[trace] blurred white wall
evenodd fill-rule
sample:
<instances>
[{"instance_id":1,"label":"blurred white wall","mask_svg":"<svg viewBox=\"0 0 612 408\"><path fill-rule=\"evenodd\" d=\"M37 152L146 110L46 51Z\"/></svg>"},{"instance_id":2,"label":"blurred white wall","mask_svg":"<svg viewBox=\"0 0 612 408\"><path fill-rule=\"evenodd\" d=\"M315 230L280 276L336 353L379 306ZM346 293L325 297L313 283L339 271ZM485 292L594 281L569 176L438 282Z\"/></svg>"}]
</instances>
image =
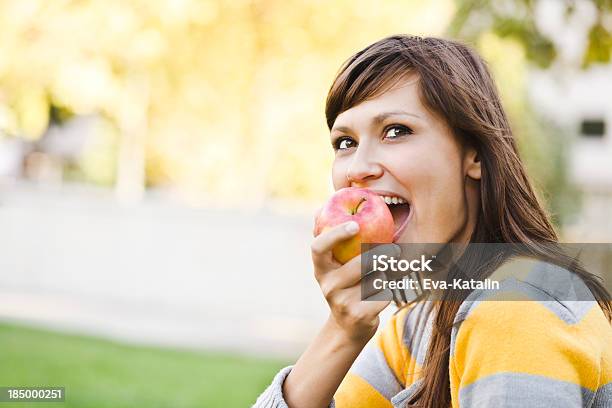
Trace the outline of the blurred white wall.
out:
<instances>
[{"instance_id":1,"label":"blurred white wall","mask_svg":"<svg viewBox=\"0 0 612 408\"><path fill-rule=\"evenodd\" d=\"M248 212L187 209L148 197L138 206L126 208L114 204L112 192L77 189L66 184L59 190L43 190L17 184L0 192L0 319L17 321L139 342L193 347L218 348L282 356L296 356L303 350L327 316L327 308L312 274L309 251L312 223L309 213L302 216L275 215L271 212Z\"/></svg>"},{"instance_id":2,"label":"blurred white wall","mask_svg":"<svg viewBox=\"0 0 612 408\"><path fill-rule=\"evenodd\" d=\"M569 175L572 181L582 192L581 208L572 225L566 226L566 236L571 240L609 242L612 238L612 161L612 86L612 66L596 66L584 71L568 72L557 72L555 76L546 71L533 71L530 80L530 95L543 114L569 131L572 137L569 149ZM602 124L602 135L585 135L583 127L586 122Z\"/></svg>"},{"instance_id":3,"label":"blurred white wall","mask_svg":"<svg viewBox=\"0 0 612 408\"><path fill-rule=\"evenodd\" d=\"M580 213L576 215L573 223L564 227L567 240L581 242L612 242L612 156L612 73L612 65L596 65L584 70L580 68L587 43L588 30L596 20L597 14L593 2L581 1L573 3L574 11L569 19L566 15L564 2L553 0L539 0L536 7L536 22L539 29L555 43L559 55L551 68L546 70L531 70L529 81L529 96L541 113L554 123L570 131L572 138L569 157L569 175L573 183L582 191L582 203ZM603 124L603 134L597 136L584 134L583 124L586 122Z\"/></svg>"}]
</instances>

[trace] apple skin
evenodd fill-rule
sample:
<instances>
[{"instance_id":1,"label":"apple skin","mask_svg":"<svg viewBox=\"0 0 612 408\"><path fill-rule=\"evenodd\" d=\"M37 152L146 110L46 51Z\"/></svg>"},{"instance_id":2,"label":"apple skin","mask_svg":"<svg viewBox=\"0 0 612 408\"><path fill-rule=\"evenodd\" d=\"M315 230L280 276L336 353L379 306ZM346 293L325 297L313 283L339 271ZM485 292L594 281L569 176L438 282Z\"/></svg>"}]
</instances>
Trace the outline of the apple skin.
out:
<instances>
[{"instance_id":1,"label":"apple skin","mask_svg":"<svg viewBox=\"0 0 612 408\"><path fill-rule=\"evenodd\" d=\"M350 221L358 222L360 228L358 233L354 236L337 244L332 250L335 259L343 264L361 253L361 243L392 243L395 229L394 222L391 212L381 196L366 189L353 187L346 187L335 192L322 209L315 222L315 236L332 227Z\"/></svg>"}]
</instances>

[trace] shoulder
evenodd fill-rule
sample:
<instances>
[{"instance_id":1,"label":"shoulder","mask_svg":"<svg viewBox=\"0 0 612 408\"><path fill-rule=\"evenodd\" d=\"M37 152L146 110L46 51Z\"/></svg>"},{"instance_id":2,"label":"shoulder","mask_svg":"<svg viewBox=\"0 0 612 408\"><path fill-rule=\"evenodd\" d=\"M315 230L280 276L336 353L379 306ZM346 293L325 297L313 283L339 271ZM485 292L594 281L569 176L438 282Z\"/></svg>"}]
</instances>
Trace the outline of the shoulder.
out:
<instances>
[{"instance_id":1,"label":"shoulder","mask_svg":"<svg viewBox=\"0 0 612 408\"><path fill-rule=\"evenodd\" d=\"M594 297L584 282L577 274L559 266L550 263L524 258L519 258L506 263L491 275L490 279L499 283L499 287L495 289L479 290L474 291L461 305L454 321L458 325L478 309L478 314L487 313L499 313L498 317L512 320L517 319L522 323L546 313L570 325L578 324L590 312L596 313L601 312L601 317L605 318ZM531 310L540 313L520 315L522 310L529 306L533 306ZM521 302L530 302L525 304Z\"/></svg>"},{"instance_id":2,"label":"shoulder","mask_svg":"<svg viewBox=\"0 0 612 408\"><path fill-rule=\"evenodd\" d=\"M452 331L450 361L451 381L455 383L455 391L471 386L487 384L493 388L500 383L507 388L525 382L536 391L538 387L560 388L575 387L580 392L596 392L598 388L612 380L612 329L605 315L584 284L576 275L560 267L546 263L531 261L520 261L510 266L522 268L524 274L501 280L500 291L475 291L459 308Z\"/></svg>"},{"instance_id":3,"label":"shoulder","mask_svg":"<svg viewBox=\"0 0 612 408\"><path fill-rule=\"evenodd\" d=\"M604 339L612 335L612 329L606 317L588 288L576 274L554 264L525 259L519 259L503 266L491 276L500 282L499 289L479 290L475 291L461 304L455 317L452 334L451 353L462 335L484 332L491 336L499 331L506 343L520 343L520 338L527 338L532 341L538 337L549 338L555 334L570 333L582 339ZM605 346L596 341L590 345L597 348ZM518 339L510 336L519 335Z\"/></svg>"}]
</instances>

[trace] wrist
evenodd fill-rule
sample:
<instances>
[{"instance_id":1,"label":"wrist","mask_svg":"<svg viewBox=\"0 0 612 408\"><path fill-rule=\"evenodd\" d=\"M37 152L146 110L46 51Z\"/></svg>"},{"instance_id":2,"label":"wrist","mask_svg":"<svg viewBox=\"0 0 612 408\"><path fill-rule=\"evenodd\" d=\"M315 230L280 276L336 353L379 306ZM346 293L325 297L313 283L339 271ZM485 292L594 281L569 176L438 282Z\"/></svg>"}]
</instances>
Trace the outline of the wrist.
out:
<instances>
[{"instance_id":1,"label":"wrist","mask_svg":"<svg viewBox=\"0 0 612 408\"><path fill-rule=\"evenodd\" d=\"M367 338L351 335L344 329L330 316L317 336L298 360L284 382L282 387L284 398L289 407L303 407L328 406L343 379L353 363L365 346L371 335Z\"/></svg>"},{"instance_id":2,"label":"wrist","mask_svg":"<svg viewBox=\"0 0 612 408\"><path fill-rule=\"evenodd\" d=\"M357 333L351 332L339 325L332 315L330 315L325 325L327 330L330 342L340 349L344 350L357 349L361 350L374 335L376 332L376 327L372 327L372 329L366 332L361 332Z\"/></svg>"}]
</instances>

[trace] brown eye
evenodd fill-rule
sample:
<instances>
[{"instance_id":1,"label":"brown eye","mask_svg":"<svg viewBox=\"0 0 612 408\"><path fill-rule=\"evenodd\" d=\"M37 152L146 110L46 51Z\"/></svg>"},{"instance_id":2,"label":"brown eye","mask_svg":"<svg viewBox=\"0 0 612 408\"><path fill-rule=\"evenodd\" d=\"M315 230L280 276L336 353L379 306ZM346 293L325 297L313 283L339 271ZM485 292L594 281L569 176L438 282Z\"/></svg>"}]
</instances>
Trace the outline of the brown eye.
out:
<instances>
[{"instance_id":1,"label":"brown eye","mask_svg":"<svg viewBox=\"0 0 612 408\"><path fill-rule=\"evenodd\" d=\"M348 149L352 147L355 147L356 143L352 138L348 137L342 137L338 139L337 139L334 144L334 148L337 150L343 150Z\"/></svg>"},{"instance_id":2,"label":"brown eye","mask_svg":"<svg viewBox=\"0 0 612 408\"><path fill-rule=\"evenodd\" d=\"M413 133L411 129L405 126L399 125L393 125L385 130L385 138L393 139L402 136L408 135Z\"/></svg>"}]
</instances>

